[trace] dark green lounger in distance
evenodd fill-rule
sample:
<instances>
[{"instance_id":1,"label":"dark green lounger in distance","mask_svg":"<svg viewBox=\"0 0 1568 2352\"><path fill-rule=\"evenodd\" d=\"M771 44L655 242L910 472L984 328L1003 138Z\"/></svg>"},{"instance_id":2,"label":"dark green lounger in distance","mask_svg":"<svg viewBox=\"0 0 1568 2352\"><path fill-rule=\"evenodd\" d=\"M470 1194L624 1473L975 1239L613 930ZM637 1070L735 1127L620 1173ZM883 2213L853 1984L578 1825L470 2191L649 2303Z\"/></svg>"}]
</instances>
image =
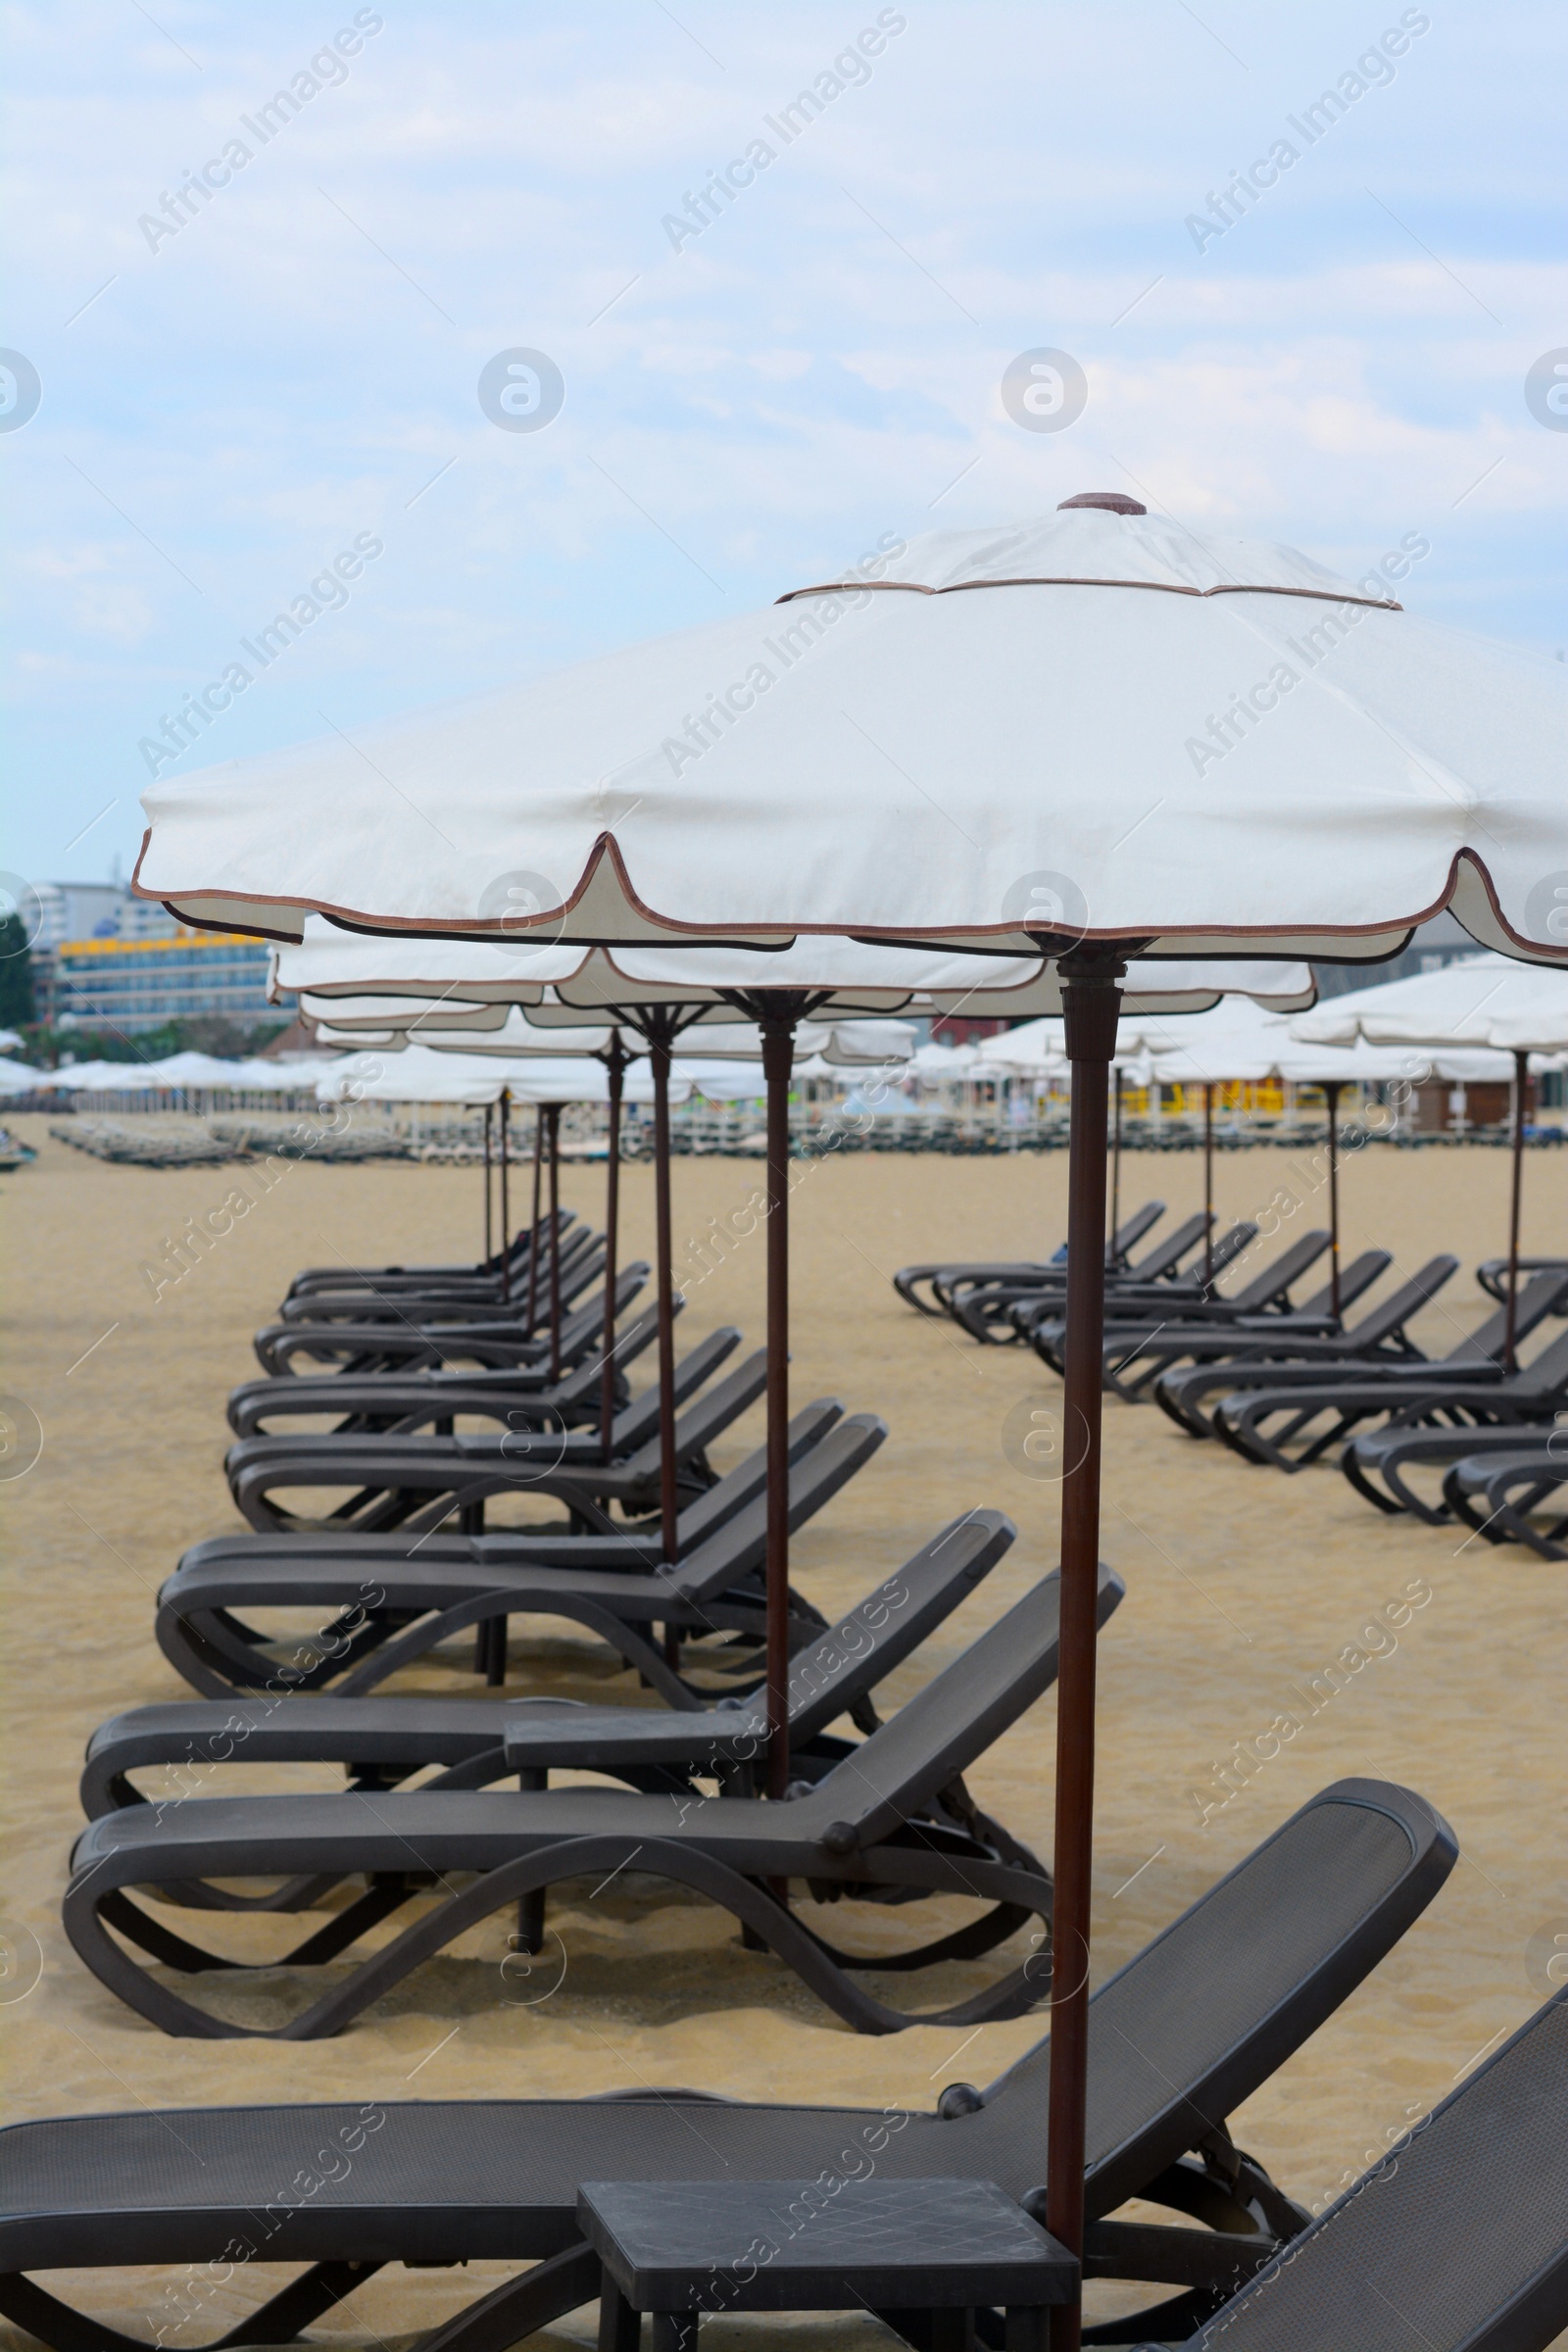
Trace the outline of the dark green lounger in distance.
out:
<instances>
[{"instance_id":1,"label":"dark green lounger in distance","mask_svg":"<svg viewBox=\"0 0 1568 2352\"><path fill-rule=\"evenodd\" d=\"M873 2164L881 2177L990 2179L1020 2200L1046 2179L1049 2041L1044 2037L984 2091L951 2082L933 2110L743 2104L662 2087L610 2098L150 2109L21 2123L0 2132L0 2308L58 2352L126 2352L145 2343L148 2283L122 2286L114 2317L135 2313L136 2337L74 2310L25 2274L220 2264L243 2291L264 2262L312 2266L267 2300L261 2284L226 2343L284 2344L386 2264L532 2263L426 2336L420 2352L502 2352L598 2293L598 2268L576 2234L576 2191L583 2180L857 2177ZM1086 2196L1091 2224L1139 2196L1215 2229L1212 2277L1229 2292L1235 2232L1270 2250L1307 2219L1227 2136L1224 2120L1276 2073L1376 1968L1442 1887L1457 1855L1450 1831L1418 1796L1364 1779L1325 1788L1098 1989L1091 1998ZM1117 2276L1165 2281L1172 2266L1154 2240L1170 2235L1192 2279L1201 2232L1139 2230L1121 2250ZM1165 2315L1145 2312L1142 2333Z\"/></svg>"},{"instance_id":2,"label":"dark green lounger in distance","mask_svg":"<svg viewBox=\"0 0 1568 2352\"><path fill-rule=\"evenodd\" d=\"M937 1295L949 1302L955 1319L981 1342L1005 1345L1027 1338L1029 1328L1039 1316L1060 1313L1066 1296L1065 1260L1045 1271L1044 1278L1021 1285L1007 1280L966 1283L958 1280L937 1286ZM1141 1260L1106 1271L1106 1298L1169 1297L1173 1301L1197 1299L1203 1295L1206 1275L1195 1265L1183 1270L1181 1260L1192 1257L1212 1226L1212 1215L1200 1211L1167 1232ZM1251 1227L1215 1246L1215 1271L1251 1237Z\"/></svg>"},{"instance_id":3,"label":"dark green lounger in distance","mask_svg":"<svg viewBox=\"0 0 1568 2352\"><path fill-rule=\"evenodd\" d=\"M1045 1578L876 1730L786 1801L574 1788L534 1792L430 1790L190 1799L166 1808L139 1806L99 1817L77 1839L63 1913L77 1954L110 1988L167 2032L213 2039L263 2032L268 2038L306 2039L334 2032L475 1924L564 1880L607 1879L624 1871L674 1882L723 1905L857 2031L891 2033L913 2023L966 2025L1025 2014L1043 1995L1051 1970L1040 1944L984 1992L935 2010L905 2014L856 1984L852 1970L905 1971L989 1952L1037 1918L1049 1941L1051 1877L1029 1850L976 1810L961 1776L1056 1680L1060 1579ZM220 2020L155 1979L108 1931L182 1973L241 1969L168 1929L125 1890L176 1903L191 1881L321 1875L334 1883L364 1872L369 1888L294 1948L257 1965L300 1970L334 1961L436 1884L446 1895L283 2028L268 2033ZM859 1956L824 1941L771 1889L804 1879L820 1897L906 1903L934 1893L984 1904L980 1917L905 1951ZM1119 1579L1101 1569L1102 1615L1120 1597ZM452 1878L472 1873L473 1885L454 1893ZM528 1940L536 1945L538 1905L531 1906Z\"/></svg>"},{"instance_id":4,"label":"dark green lounger in distance","mask_svg":"<svg viewBox=\"0 0 1568 2352\"><path fill-rule=\"evenodd\" d=\"M682 1666L748 1673L763 1629L766 1447L760 1447L679 1514L679 1561L663 1561L656 1528L605 1536L526 1535L354 1538L229 1537L196 1545L160 1592L155 1630L164 1652L198 1692L218 1698L234 1690L367 1691L461 1632L476 1629L498 1635L485 1663L493 1683L505 1680L507 1621L514 1617L564 1617L599 1635L671 1705L687 1704L694 1690L653 1637L657 1625L682 1644ZM790 1525L796 1529L830 1499L883 1443L887 1426L871 1414L843 1417L837 1400L821 1398L791 1422ZM270 1635L238 1611L309 1609L318 1629L303 1644ZM822 1629L820 1614L792 1594L792 1617L798 1641Z\"/></svg>"}]
</instances>

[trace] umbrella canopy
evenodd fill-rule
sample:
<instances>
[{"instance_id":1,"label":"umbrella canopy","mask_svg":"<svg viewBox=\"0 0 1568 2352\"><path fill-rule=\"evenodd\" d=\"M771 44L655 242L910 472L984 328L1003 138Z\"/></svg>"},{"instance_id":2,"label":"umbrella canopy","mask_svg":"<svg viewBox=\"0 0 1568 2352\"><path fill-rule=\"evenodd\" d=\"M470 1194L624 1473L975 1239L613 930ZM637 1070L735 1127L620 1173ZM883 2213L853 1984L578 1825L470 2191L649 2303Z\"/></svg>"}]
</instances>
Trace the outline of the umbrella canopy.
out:
<instances>
[{"instance_id":1,"label":"umbrella canopy","mask_svg":"<svg viewBox=\"0 0 1568 2352\"><path fill-rule=\"evenodd\" d=\"M1348 1044L1360 1039L1377 1046L1558 1050L1568 1045L1568 972L1528 967L1495 953L1466 956L1436 968L1332 999L1292 1023L1293 1036L1306 1042Z\"/></svg>"},{"instance_id":2,"label":"umbrella canopy","mask_svg":"<svg viewBox=\"0 0 1568 2352\"><path fill-rule=\"evenodd\" d=\"M1297 1024L1298 1036L1352 1034L1380 1046L1402 1046L1412 1053L1470 1046L1504 1048L1513 1057L1500 1073L1513 1081L1511 1178L1505 1363L1514 1368L1527 1079L1530 1049L1568 1044L1568 972L1519 967L1495 954L1465 958L1333 1002ZM1568 879L1558 875L1544 927L1560 938Z\"/></svg>"},{"instance_id":3,"label":"umbrella canopy","mask_svg":"<svg viewBox=\"0 0 1568 2352\"><path fill-rule=\"evenodd\" d=\"M1568 680L1561 665L1412 617L1289 548L1194 533L1150 515L1095 507L991 531L940 531L915 537L881 581L800 584L772 608L686 632L475 701L152 786L136 887L201 920L297 938L311 906L378 927L631 942L825 932L991 943L1027 955L1039 930L1107 941L1146 937L1171 952L1397 953L1411 924L1447 905L1483 943L1563 954L1549 885L1561 852Z\"/></svg>"},{"instance_id":4,"label":"umbrella canopy","mask_svg":"<svg viewBox=\"0 0 1568 2352\"><path fill-rule=\"evenodd\" d=\"M0 1059L0 1096L55 1090L76 1082L66 1078L61 1072L35 1069L28 1065L8 1059Z\"/></svg>"},{"instance_id":5,"label":"umbrella canopy","mask_svg":"<svg viewBox=\"0 0 1568 2352\"><path fill-rule=\"evenodd\" d=\"M107 1091L149 1091L169 1082L154 1073L151 1065L138 1062L123 1063L90 1060L83 1062L63 1064L53 1074L53 1083L62 1090L94 1092Z\"/></svg>"},{"instance_id":6,"label":"umbrella canopy","mask_svg":"<svg viewBox=\"0 0 1568 2352\"><path fill-rule=\"evenodd\" d=\"M415 1043L399 1049L362 1053L333 1063L317 1081L316 1094L321 1102L360 1100L390 1102L485 1104L499 1102L504 1089L515 1103L603 1103L610 1098L607 1072L599 1061L575 1055L547 1056L536 1059L480 1057ZM652 1084L646 1072L630 1071L625 1079L626 1100L646 1102L652 1101ZM682 1081L672 1089L673 1100L684 1101L692 1089Z\"/></svg>"},{"instance_id":7,"label":"umbrella canopy","mask_svg":"<svg viewBox=\"0 0 1568 2352\"><path fill-rule=\"evenodd\" d=\"M1480 945L1562 962L1561 894L1568 885L1568 671L1558 664L1416 619L1291 549L1190 533L1119 494L1088 493L1041 522L917 537L882 580L803 583L771 610L699 629L473 703L151 788L136 887L195 920L298 939L311 908L375 927L597 945L760 942L815 933L1058 957L1073 1089L1069 1193L1048 2181L1051 2230L1074 2252L1083 2245L1108 1074L1129 957L1273 955L1378 960L1403 950L1416 923L1447 906ZM1071 2310L1053 2320L1054 2342L1076 2343Z\"/></svg>"},{"instance_id":8,"label":"umbrella canopy","mask_svg":"<svg viewBox=\"0 0 1568 2352\"><path fill-rule=\"evenodd\" d=\"M308 991L300 993L299 1011L303 1018L329 1026L339 1032L379 1031L391 1025L418 1035L434 1030L457 1033L493 1032L506 1025L507 1005L482 1002L470 1004L456 998L371 995L348 996Z\"/></svg>"}]
</instances>

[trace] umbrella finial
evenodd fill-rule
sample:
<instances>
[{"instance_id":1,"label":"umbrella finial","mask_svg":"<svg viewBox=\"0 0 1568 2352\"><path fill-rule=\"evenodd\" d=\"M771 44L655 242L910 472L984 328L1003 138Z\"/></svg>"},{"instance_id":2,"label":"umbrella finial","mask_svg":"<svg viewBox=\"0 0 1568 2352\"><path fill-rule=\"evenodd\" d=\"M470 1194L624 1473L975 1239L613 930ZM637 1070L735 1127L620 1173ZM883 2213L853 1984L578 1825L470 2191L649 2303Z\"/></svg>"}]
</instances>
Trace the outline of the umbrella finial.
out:
<instances>
[{"instance_id":1,"label":"umbrella finial","mask_svg":"<svg viewBox=\"0 0 1568 2352\"><path fill-rule=\"evenodd\" d=\"M1096 509L1128 515L1143 515L1149 511L1143 504L1120 492L1082 492L1059 503L1057 512L1081 509Z\"/></svg>"}]
</instances>

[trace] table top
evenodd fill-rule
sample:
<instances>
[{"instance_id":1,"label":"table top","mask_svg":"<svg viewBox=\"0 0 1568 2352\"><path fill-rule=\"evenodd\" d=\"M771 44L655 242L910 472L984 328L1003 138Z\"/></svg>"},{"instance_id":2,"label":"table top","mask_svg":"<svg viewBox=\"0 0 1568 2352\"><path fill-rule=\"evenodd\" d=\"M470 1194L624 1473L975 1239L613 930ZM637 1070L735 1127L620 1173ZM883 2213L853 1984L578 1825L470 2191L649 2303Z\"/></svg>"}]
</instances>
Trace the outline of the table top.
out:
<instances>
[{"instance_id":1,"label":"table top","mask_svg":"<svg viewBox=\"0 0 1568 2352\"><path fill-rule=\"evenodd\" d=\"M960 2308L987 2305L1038 2306L1067 2300L1077 2284L1078 2267L1072 2256L992 2182L949 2178L847 2180L829 2177L812 2180L590 2182L579 2188L578 2224L630 2304L644 2312L706 2309Z\"/></svg>"}]
</instances>

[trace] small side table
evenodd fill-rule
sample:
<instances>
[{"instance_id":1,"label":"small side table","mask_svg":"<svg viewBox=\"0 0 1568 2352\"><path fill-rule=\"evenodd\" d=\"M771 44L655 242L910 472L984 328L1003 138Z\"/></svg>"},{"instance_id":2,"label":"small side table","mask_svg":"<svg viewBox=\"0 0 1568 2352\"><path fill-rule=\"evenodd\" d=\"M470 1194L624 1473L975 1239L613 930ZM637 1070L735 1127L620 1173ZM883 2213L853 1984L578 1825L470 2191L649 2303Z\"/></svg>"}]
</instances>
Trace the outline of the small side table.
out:
<instances>
[{"instance_id":1,"label":"small side table","mask_svg":"<svg viewBox=\"0 0 1568 2352\"><path fill-rule=\"evenodd\" d=\"M933 2315L932 2352L963 2352L974 2308L1002 2305L1006 2313L1006 2352L1044 2352L1047 2308L1070 2300L1080 2276L1076 2260L993 2183L962 2179L584 2183L579 2190L577 2222L603 2267L599 2352L637 2352L640 2314L654 2314L654 2352L694 2352L701 2314L730 2311L921 2310Z\"/></svg>"}]
</instances>

